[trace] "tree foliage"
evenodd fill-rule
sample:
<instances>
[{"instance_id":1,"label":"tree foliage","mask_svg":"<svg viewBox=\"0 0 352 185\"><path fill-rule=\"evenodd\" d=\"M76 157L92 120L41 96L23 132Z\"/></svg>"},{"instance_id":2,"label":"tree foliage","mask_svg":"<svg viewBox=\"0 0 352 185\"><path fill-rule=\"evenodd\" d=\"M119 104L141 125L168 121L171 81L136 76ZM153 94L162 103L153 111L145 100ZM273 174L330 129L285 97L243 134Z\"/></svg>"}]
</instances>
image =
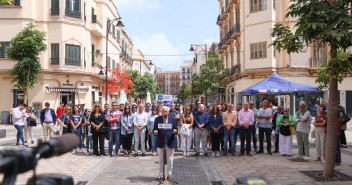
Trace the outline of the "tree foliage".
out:
<instances>
[{"instance_id":1,"label":"tree foliage","mask_svg":"<svg viewBox=\"0 0 352 185\"><path fill-rule=\"evenodd\" d=\"M127 70L127 74L128 73L132 80L132 87L134 90L130 95L135 98L139 98L146 99L147 95L148 90L149 91L152 99L160 92L160 90L155 81L154 77L150 73L146 73L142 76L140 76L139 71L135 70Z\"/></svg>"},{"instance_id":2,"label":"tree foliage","mask_svg":"<svg viewBox=\"0 0 352 185\"><path fill-rule=\"evenodd\" d=\"M222 61L220 60L218 55L214 52L209 52L208 57L206 64L202 65L200 69L200 74L192 79L192 94L194 95L207 94L216 92L219 87L222 87L226 85L224 81L222 80L226 77L227 73L227 72Z\"/></svg>"},{"instance_id":3,"label":"tree foliage","mask_svg":"<svg viewBox=\"0 0 352 185\"><path fill-rule=\"evenodd\" d=\"M109 80L108 81L108 91L111 93L116 93L120 94L123 89L126 93L127 94L129 94L135 90L131 87L133 86L131 78L126 71L121 69L121 68L118 67L113 70ZM105 92L105 84L102 84L103 94L107 93Z\"/></svg>"},{"instance_id":4,"label":"tree foliage","mask_svg":"<svg viewBox=\"0 0 352 185\"><path fill-rule=\"evenodd\" d=\"M271 35L274 39L273 43L268 46L274 46L278 51L285 50L289 54L298 52L305 46L309 46L313 41L318 41L322 44L327 44L330 48L330 60L328 66L319 68L317 82L320 83L320 87L327 87L329 83L329 106L327 130L326 157L323 176L329 179L333 174L335 165L337 137L337 126L336 121L338 117L337 111L338 97L338 83L341 83L346 72L351 69L351 63L345 56L346 49L352 45L352 36L351 32L352 18L351 12L352 0L290 0L290 6L287 11L286 18L291 16L298 19L294 27L296 31L292 32L291 27L283 24L276 24L273 29Z\"/></svg>"},{"instance_id":5,"label":"tree foliage","mask_svg":"<svg viewBox=\"0 0 352 185\"><path fill-rule=\"evenodd\" d=\"M1 0L2 3L6 3L10 5L13 5L14 1L15 0Z\"/></svg>"},{"instance_id":6,"label":"tree foliage","mask_svg":"<svg viewBox=\"0 0 352 185\"><path fill-rule=\"evenodd\" d=\"M29 88L33 88L37 81L37 76L42 72L42 68L38 56L41 52L46 50L47 46L44 42L46 39L46 33L41 31L37 30L37 26L32 23L28 23L26 27L11 40L11 46L7 50L7 57L13 61L17 62L14 66L10 71L10 76L14 78L10 83L14 83L16 87L24 90L24 102L27 102L27 95Z\"/></svg>"},{"instance_id":7,"label":"tree foliage","mask_svg":"<svg viewBox=\"0 0 352 185\"><path fill-rule=\"evenodd\" d=\"M192 94L191 88L189 83L184 83L186 84L182 84L182 85L179 92L177 96L177 98L183 102L184 103L189 99L191 98L191 94Z\"/></svg>"}]
</instances>

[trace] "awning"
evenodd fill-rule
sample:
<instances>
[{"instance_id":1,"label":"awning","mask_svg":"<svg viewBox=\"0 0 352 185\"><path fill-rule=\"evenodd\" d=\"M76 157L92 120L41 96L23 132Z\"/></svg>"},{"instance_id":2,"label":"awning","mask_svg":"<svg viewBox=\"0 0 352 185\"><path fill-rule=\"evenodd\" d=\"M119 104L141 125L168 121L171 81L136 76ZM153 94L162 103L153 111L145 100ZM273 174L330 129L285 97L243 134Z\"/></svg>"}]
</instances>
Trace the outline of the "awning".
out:
<instances>
[{"instance_id":1,"label":"awning","mask_svg":"<svg viewBox=\"0 0 352 185\"><path fill-rule=\"evenodd\" d=\"M298 83L289 81L285 79L280 76L275 72L271 76L256 84L242 91L242 95L262 95L283 94L302 93L311 92L320 92L319 88L312 86Z\"/></svg>"},{"instance_id":2,"label":"awning","mask_svg":"<svg viewBox=\"0 0 352 185\"><path fill-rule=\"evenodd\" d=\"M47 87L45 88L49 91L56 92L89 92L89 88L73 88L57 87Z\"/></svg>"}]
</instances>

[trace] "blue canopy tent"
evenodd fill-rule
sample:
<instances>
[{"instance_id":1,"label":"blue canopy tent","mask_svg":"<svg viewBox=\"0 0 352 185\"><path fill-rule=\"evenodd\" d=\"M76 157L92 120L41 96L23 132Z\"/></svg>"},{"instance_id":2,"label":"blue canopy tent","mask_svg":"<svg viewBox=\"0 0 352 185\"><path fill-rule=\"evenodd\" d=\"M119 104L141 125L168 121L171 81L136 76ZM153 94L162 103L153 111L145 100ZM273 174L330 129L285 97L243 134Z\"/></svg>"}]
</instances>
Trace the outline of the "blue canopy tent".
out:
<instances>
[{"instance_id":1,"label":"blue canopy tent","mask_svg":"<svg viewBox=\"0 0 352 185\"><path fill-rule=\"evenodd\" d=\"M316 92L320 92L319 88L313 86L292 82L285 79L280 76L275 72L271 76L256 84L242 91L242 95L265 95L292 94L297 93Z\"/></svg>"}]
</instances>

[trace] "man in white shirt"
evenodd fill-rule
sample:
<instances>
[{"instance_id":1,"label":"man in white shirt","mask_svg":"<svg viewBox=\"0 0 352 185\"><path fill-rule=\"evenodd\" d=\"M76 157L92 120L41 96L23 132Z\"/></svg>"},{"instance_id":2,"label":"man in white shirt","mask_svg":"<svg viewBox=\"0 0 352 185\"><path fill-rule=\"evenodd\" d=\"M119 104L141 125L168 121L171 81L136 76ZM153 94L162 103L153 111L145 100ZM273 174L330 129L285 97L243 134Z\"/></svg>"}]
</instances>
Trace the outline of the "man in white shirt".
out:
<instances>
[{"instance_id":1,"label":"man in white shirt","mask_svg":"<svg viewBox=\"0 0 352 185\"><path fill-rule=\"evenodd\" d=\"M27 106L27 105L23 103L18 107L13 109L12 120L13 120L13 124L17 130L17 140L16 145L20 145L19 142L20 138L22 142L22 146L25 144L24 139L23 132L24 124L24 120L26 117L26 116L23 111ZM28 146L27 142L26 145L27 146Z\"/></svg>"},{"instance_id":2,"label":"man in white shirt","mask_svg":"<svg viewBox=\"0 0 352 185\"><path fill-rule=\"evenodd\" d=\"M139 110L134 114L133 121L135 126L134 131L135 149L135 157L139 155L138 154L139 138L141 140L142 156L145 156L145 136L148 118L148 114L145 112L144 111L144 106L143 104L139 104Z\"/></svg>"}]
</instances>

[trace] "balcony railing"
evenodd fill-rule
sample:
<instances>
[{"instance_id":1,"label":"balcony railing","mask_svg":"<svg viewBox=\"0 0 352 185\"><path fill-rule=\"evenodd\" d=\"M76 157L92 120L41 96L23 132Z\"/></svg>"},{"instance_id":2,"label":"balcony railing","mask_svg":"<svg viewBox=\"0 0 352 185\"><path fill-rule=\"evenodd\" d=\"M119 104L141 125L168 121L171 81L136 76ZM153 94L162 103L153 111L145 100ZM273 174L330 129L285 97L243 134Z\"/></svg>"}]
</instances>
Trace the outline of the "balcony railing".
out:
<instances>
[{"instance_id":1,"label":"balcony railing","mask_svg":"<svg viewBox=\"0 0 352 185\"><path fill-rule=\"evenodd\" d=\"M122 54L126 59L132 63L132 58L128 55L126 51L125 52L123 49Z\"/></svg>"},{"instance_id":2,"label":"balcony railing","mask_svg":"<svg viewBox=\"0 0 352 185\"><path fill-rule=\"evenodd\" d=\"M65 15L69 17L78 18L80 19L81 17L81 12L79 11L74 11L66 9L65 10Z\"/></svg>"},{"instance_id":3,"label":"balcony railing","mask_svg":"<svg viewBox=\"0 0 352 185\"><path fill-rule=\"evenodd\" d=\"M50 58L50 64L53 65L59 65L59 58Z\"/></svg>"},{"instance_id":4,"label":"balcony railing","mask_svg":"<svg viewBox=\"0 0 352 185\"><path fill-rule=\"evenodd\" d=\"M231 33L230 37L231 36L232 37L235 33L239 33L240 31L240 25L238 22L236 25L235 23L229 33Z\"/></svg>"},{"instance_id":5,"label":"balcony railing","mask_svg":"<svg viewBox=\"0 0 352 185\"><path fill-rule=\"evenodd\" d=\"M228 39L226 37L222 39L222 41L218 44L218 48L220 51L225 44Z\"/></svg>"},{"instance_id":6,"label":"balcony railing","mask_svg":"<svg viewBox=\"0 0 352 185\"><path fill-rule=\"evenodd\" d=\"M60 13L60 9L58 8L54 8L56 9L50 9L50 15L59 15Z\"/></svg>"},{"instance_id":7,"label":"balcony railing","mask_svg":"<svg viewBox=\"0 0 352 185\"><path fill-rule=\"evenodd\" d=\"M75 59L65 58L65 63L66 65L81 66L81 60L79 59Z\"/></svg>"},{"instance_id":8,"label":"balcony railing","mask_svg":"<svg viewBox=\"0 0 352 185\"><path fill-rule=\"evenodd\" d=\"M232 0L226 0L225 5L227 13L229 11L230 11L233 6L233 4Z\"/></svg>"},{"instance_id":9,"label":"balcony railing","mask_svg":"<svg viewBox=\"0 0 352 185\"><path fill-rule=\"evenodd\" d=\"M321 65L322 65L326 66L327 64L327 58L325 57L320 58L316 58L312 57L314 58L310 58L310 68L317 68Z\"/></svg>"}]
</instances>

